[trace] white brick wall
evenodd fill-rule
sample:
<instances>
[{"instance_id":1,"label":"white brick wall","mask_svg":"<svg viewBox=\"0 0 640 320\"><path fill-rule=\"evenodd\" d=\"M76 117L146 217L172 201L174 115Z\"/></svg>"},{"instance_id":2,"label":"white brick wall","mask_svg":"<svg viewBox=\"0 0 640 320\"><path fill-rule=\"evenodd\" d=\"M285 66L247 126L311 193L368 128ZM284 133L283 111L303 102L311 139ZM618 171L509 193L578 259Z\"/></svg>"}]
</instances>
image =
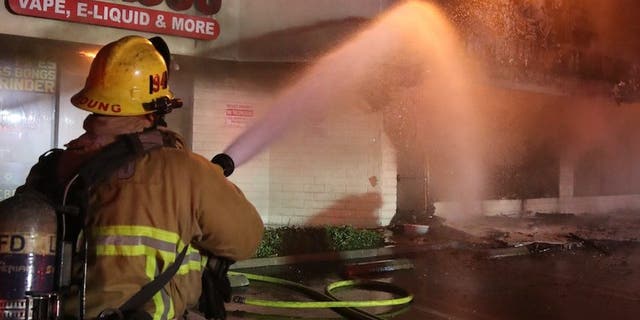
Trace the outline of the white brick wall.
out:
<instances>
[{"instance_id":1,"label":"white brick wall","mask_svg":"<svg viewBox=\"0 0 640 320\"><path fill-rule=\"evenodd\" d=\"M209 78L196 80L194 85L193 128L193 150L210 159L215 155L222 152L237 136L241 134L246 127L231 126L225 122L225 110L228 104L243 104L252 106L256 120L264 110L265 94L258 91L249 92L241 85L234 83L215 82ZM269 163L269 153L265 152L258 155L233 173L229 179L240 187L247 197L256 207L265 221L269 221L269 200L270 176L268 171Z\"/></svg>"},{"instance_id":2,"label":"white brick wall","mask_svg":"<svg viewBox=\"0 0 640 320\"><path fill-rule=\"evenodd\" d=\"M369 227L387 225L395 213L396 205L396 178L395 153L383 130L381 113L373 113L359 108L356 103L344 100L344 104L330 106L319 115L304 118L287 131L283 137L272 144L256 157L237 169L230 178L256 206L265 222L272 225L341 224ZM252 104L256 113L256 120L267 112L270 95L263 92L252 83L215 81L208 79L196 79L194 91L194 111L193 150L210 158L223 150L248 127L232 127L225 123L225 106L230 103Z\"/></svg>"},{"instance_id":3,"label":"white brick wall","mask_svg":"<svg viewBox=\"0 0 640 320\"><path fill-rule=\"evenodd\" d=\"M393 217L396 213L397 203L397 171L396 152L387 136L382 130L377 140L381 143L380 175L378 178L380 184L380 188L382 196L383 205L380 209L380 225L388 225Z\"/></svg>"},{"instance_id":4,"label":"white brick wall","mask_svg":"<svg viewBox=\"0 0 640 320\"><path fill-rule=\"evenodd\" d=\"M388 164L394 161L383 161L383 154L389 158L382 148L389 148L388 142L379 137L383 136L381 114L370 113L346 103L326 109L321 117L305 118L282 139L274 144L270 149L272 194L270 208L273 217L279 216L269 221L274 224L348 224L368 227L388 224L395 213L395 166ZM382 188L392 184L393 192ZM383 180L391 177L391 181ZM371 181L376 181L375 187Z\"/></svg>"}]
</instances>

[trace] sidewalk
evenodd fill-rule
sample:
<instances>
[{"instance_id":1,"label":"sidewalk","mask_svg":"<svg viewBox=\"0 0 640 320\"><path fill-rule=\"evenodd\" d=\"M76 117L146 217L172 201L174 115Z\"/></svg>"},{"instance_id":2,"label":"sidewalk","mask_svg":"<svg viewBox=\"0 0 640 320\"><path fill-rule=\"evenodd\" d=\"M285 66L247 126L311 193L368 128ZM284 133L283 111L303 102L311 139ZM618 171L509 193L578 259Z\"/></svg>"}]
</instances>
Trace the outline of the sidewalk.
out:
<instances>
[{"instance_id":1,"label":"sidewalk","mask_svg":"<svg viewBox=\"0 0 640 320\"><path fill-rule=\"evenodd\" d=\"M408 235L395 231L388 237L392 244L381 248L332 252L326 252L264 258L257 258L236 262L231 268L232 270L314 262L362 260L376 258L385 259L413 253L446 249L486 251L500 249L522 248L527 245L538 243L561 245L569 244L584 240L631 242L640 241L640 214L631 213L612 216L568 215L547 214L524 218L504 217L478 217L462 221L440 222L432 224L430 230L425 235L417 236Z\"/></svg>"},{"instance_id":2,"label":"sidewalk","mask_svg":"<svg viewBox=\"0 0 640 320\"><path fill-rule=\"evenodd\" d=\"M452 241L435 244L406 244L392 245L381 248L344 251L338 252L329 252L276 257L260 258L256 258L237 262L231 266L231 270L281 265L328 261L342 261L373 258L387 258L399 255L413 253L415 252L448 249L461 249L465 247L465 244L457 241Z\"/></svg>"}]
</instances>

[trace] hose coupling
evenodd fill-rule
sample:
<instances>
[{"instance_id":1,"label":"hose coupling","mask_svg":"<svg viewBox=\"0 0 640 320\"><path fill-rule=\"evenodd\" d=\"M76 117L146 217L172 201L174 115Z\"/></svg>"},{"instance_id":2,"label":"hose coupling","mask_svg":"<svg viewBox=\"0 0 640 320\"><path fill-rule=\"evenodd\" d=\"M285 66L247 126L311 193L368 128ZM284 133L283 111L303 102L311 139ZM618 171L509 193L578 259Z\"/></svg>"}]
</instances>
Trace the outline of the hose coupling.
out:
<instances>
[{"instance_id":1,"label":"hose coupling","mask_svg":"<svg viewBox=\"0 0 640 320\"><path fill-rule=\"evenodd\" d=\"M240 296L233 296L231 300L232 300L233 303L244 304L246 299L246 297Z\"/></svg>"}]
</instances>

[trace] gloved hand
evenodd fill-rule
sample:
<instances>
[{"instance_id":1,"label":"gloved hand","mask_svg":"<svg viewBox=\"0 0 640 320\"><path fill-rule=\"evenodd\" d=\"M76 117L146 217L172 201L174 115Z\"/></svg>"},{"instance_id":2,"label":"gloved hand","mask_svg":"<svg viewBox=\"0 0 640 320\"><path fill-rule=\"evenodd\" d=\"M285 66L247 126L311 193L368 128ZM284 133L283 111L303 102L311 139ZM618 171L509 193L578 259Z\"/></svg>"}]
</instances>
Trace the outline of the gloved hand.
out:
<instances>
[{"instance_id":1,"label":"gloved hand","mask_svg":"<svg viewBox=\"0 0 640 320\"><path fill-rule=\"evenodd\" d=\"M227 275L228 267L235 262L228 259L217 257L210 257L202 276L202 293L199 300L199 304L198 308L200 312L204 314L207 319L214 320L222 320L226 319L226 312L224 302L230 302L231 296L231 287Z\"/></svg>"}]
</instances>

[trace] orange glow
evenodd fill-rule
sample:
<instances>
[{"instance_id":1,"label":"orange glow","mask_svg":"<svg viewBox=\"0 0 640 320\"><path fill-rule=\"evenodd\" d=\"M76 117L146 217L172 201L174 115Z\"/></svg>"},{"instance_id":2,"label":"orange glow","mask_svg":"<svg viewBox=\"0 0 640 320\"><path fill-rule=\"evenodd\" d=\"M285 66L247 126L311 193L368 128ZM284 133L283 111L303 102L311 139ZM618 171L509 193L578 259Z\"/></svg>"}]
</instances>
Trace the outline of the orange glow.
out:
<instances>
[{"instance_id":1,"label":"orange glow","mask_svg":"<svg viewBox=\"0 0 640 320\"><path fill-rule=\"evenodd\" d=\"M87 58L92 59L96 57L97 52L91 51L80 51L79 54L80 55Z\"/></svg>"}]
</instances>

